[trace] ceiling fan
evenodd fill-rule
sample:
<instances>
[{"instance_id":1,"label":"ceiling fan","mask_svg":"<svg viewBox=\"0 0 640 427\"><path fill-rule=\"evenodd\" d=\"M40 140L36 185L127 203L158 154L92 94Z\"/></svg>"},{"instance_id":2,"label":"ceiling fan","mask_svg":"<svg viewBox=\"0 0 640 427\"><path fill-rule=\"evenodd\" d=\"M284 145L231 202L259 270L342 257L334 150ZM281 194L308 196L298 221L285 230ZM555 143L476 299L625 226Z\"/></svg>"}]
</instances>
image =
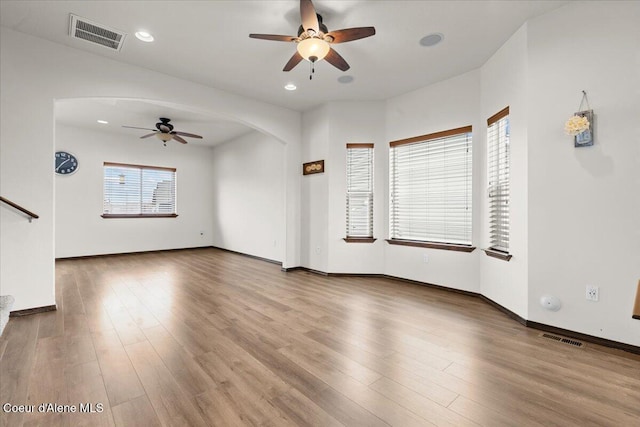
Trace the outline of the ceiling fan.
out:
<instances>
[{"instance_id":1,"label":"ceiling fan","mask_svg":"<svg viewBox=\"0 0 640 427\"><path fill-rule=\"evenodd\" d=\"M166 141L175 140L183 144L187 144L187 141L181 136L202 139L202 136L190 133L178 131L174 131L174 126L168 122L170 122L170 118L159 118L159 122L155 124L156 129L128 126L123 126L121 127L136 129L150 130L153 132L139 137L142 139L150 137L154 135L159 139L163 141L166 147Z\"/></svg>"},{"instance_id":2,"label":"ceiling fan","mask_svg":"<svg viewBox=\"0 0 640 427\"><path fill-rule=\"evenodd\" d=\"M375 27L361 27L330 31L322 21L322 16L317 14L311 0L300 0L300 12L302 24L298 30L297 36L276 35L268 34L250 34L249 37L259 39L276 41L293 42L297 43L297 50L284 67L283 71L288 72L304 59L312 64L312 74L315 62L323 59L342 71L348 70L350 66L330 45L361 39L375 35Z\"/></svg>"}]
</instances>

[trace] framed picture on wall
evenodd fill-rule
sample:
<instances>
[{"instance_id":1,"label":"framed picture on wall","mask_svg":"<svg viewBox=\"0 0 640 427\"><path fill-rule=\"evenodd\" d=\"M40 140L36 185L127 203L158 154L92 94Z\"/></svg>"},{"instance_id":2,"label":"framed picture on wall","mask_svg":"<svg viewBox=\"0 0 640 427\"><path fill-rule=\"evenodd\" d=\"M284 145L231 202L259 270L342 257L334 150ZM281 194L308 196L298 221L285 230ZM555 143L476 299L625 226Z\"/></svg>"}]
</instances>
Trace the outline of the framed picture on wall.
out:
<instances>
[{"instance_id":1,"label":"framed picture on wall","mask_svg":"<svg viewBox=\"0 0 640 427\"><path fill-rule=\"evenodd\" d=\"M317 161L309 162L303 164L303 175L315 174L324 172L324 160L319 160Z\"/></svg>"}]
</instances>

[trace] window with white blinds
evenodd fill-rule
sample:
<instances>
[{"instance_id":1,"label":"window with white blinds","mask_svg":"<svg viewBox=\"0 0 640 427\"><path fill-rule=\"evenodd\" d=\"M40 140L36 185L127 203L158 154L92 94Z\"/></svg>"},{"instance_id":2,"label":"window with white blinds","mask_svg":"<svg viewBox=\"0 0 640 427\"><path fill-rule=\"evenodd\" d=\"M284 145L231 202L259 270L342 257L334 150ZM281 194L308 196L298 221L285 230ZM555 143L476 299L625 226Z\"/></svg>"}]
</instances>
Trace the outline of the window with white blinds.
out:
<instances>
[{"instance_id":1,"label":"window with white blinds","mask_svg":"<svg viewBox=\"0 0 640 427\"><path fill-rule=\"evenodd\" d=\"M472 245L472 128L470 126L389 143L390 145L390 244L394 239L422 242L431 242L461 245Z\"/></svg>"},{"instance_id":2,"label":"window with white blinds","mask_svg":"<svg viewBox=\"0 0 640 427\"><path fill-rule=\"evenodd\" d=\"M490 249L509 253L509 228L510 170L510 140L509 107L507 107L488 119L487 140L488 150L487 155L488 169L489 225Z\"/></svg>"},{"instance_id":3,"label":"window with white blinds","mask_svg":"<svg viewBox=\"0 0 640 427\"><path fill-rule=\"evenodd\" d=\"M169 168L111 163L104 162L104 171L103 217L133 217L176 216L176 169Z\"/></svg>"},{"instance_id":4,"label":"window with white blinds","mask_svg":"<svg viewBox=\"0 0 640 427\"><path fill-rule=\"evenodd\" d=\"M347 177L346 214L346 232L347 238L373 238L373 184L374 180L373 167L373 144L347 144Z\"/></svg>"}]
</instances>

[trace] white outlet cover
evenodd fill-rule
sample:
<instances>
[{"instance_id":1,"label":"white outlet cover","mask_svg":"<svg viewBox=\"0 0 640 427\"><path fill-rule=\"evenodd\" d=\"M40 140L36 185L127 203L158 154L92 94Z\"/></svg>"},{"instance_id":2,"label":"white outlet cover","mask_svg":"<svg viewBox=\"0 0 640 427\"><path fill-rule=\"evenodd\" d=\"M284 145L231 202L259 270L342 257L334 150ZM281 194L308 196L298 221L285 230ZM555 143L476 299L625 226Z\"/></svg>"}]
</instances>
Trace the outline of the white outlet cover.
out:
<instances>
[{"instance_id":1,"label":"white outlet cover","mask_svg":"<svg viewBox=\"0 0 640 427\"><path fill-rule=\"evenodd\" d=\"M599 287L597 286L587 285L586 288L586 298L587 300L596 302L599 301Z\"/></svg>"}]
</instances>

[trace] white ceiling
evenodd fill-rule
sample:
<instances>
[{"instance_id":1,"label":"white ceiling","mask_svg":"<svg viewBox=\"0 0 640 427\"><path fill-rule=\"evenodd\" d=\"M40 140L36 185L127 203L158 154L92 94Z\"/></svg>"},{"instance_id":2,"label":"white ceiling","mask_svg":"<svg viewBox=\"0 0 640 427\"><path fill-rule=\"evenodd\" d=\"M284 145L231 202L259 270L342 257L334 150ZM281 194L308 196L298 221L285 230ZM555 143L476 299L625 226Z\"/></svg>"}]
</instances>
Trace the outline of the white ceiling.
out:
<instances>
[{"instance_id":1,"label":"white ceiling","mask_svg":"<svg viewBox=\"0 0 640 427\"><path fill-rule=\"evenodd\" d=\"M55 114L57 122L66 125L88 129L120 134L136 138L150 133L151 131L125 128L121 126L130 126L146 128L153 130L160 117L170 118L175 130L201 135L203 139L185 137L189 144L197 146L213 146L253 131L253 129L238 123L219 119L189 111L185 111L169 105L140 100L92 99L57 100ZM109 124L100 124L96 120L104 120ZM152 138L144 141L158 141Z\"/></svg>"},{"instance_id":2,"label":"white ceiling","mask_svg":"<svg viewBox=\"0 0 640 427\"><path fill-rule=\"evenodd\" d=\"M334 46L352 67L345 74L323 61L317 64L313 80L309 81L309 65L304 61L288 74L280 70L295 51L295 44L249 39L248 33L296 35L300 21L298 0L274 1L14 1L1 0L0 5L0 25L102 56L303 112L331 100L378 100L385 99L479 68L526 20L564 5L567 1L387 1L381 0L337 1L315 0L314 4L330 30L362 26L376 26L376 36ZM69 13L128 33L121 51L117 52L69 37ZM174 119L177 129L198 134L199 122L208 120L190 113L181 117L179 111L160 111L157 105L132 105L131 116L119 116L113 122L151 128L160 115ZM435 32L444 34L444 41L435 47L423 47L418 43L422 37ZM227 128L219 121L214 125L223 136L242 133L237 124ZM142 29L154 34L155 43L142 43L133 34ZM96 112L118 115L118 111L107 112L109 105L96 105ZM343 84L336 80L343 75L353 76L353 83ZM285 91L282 86L291 82L299 86L297 91ZM78 106L75 111L89 108L89 104ZM75 113L62 120L73 120Z\"/></svg>"}]
</instances>

